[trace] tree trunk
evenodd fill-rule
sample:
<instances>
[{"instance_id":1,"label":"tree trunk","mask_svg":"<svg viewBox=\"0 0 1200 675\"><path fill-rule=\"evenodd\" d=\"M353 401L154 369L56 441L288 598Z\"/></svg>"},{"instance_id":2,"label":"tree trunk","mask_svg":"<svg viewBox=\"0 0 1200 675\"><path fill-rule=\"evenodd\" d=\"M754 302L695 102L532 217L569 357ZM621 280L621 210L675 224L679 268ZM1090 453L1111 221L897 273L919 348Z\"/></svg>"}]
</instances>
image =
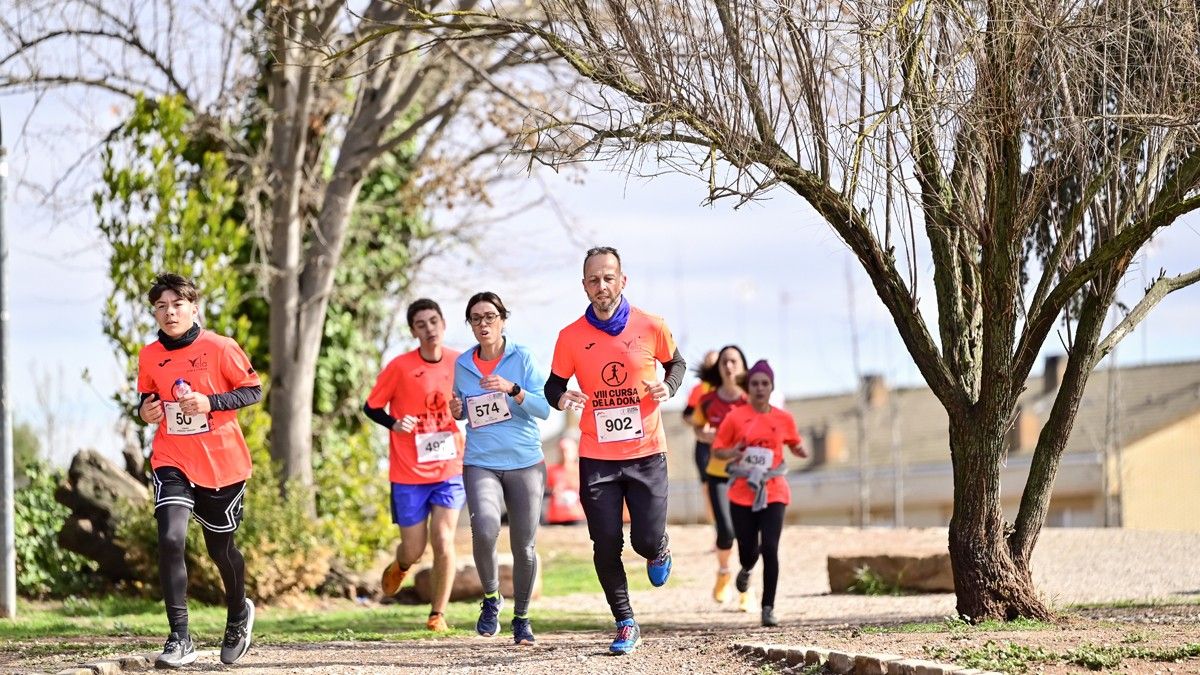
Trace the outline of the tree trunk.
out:
<instances>
[{"instance_id":1,"label":"tree trunk","mask_svg":"<svg viewBox=\"0 0 1200 675\"><path fill-rule=\"evenodd\" d=\"M1008 543L1007 529L1000 503L1000 462L1005 453L1007 420L983 420L977 411L964 417L951 416L950 437L954 471L954 511L949 528L949 549L954 576L958 614L972 623L988 620L1010 620L1020 617L1048 620L1054 616L1038 598L1027 563L1013 555Z\"/></svg>"}]
</instances>

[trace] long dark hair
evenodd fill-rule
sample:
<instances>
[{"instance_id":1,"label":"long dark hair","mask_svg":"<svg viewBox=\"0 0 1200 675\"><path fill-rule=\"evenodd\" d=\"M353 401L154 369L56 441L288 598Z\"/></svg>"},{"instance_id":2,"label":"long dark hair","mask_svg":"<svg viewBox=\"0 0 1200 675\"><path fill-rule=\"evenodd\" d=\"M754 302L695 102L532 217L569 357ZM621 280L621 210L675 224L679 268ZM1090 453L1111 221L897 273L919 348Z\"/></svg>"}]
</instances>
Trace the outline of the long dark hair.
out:
<instances>
[{"instance_id":1,"label":"long dark hair","mask_svg":"<svg viewBox=\"0 0 1200 675\"><path fill-rule=\"evenodd\" d=\"M744 368L748 368L749 365L744 353L737 345L731 344L719 348L716 361L709 367L701 369L699 373L700 379L715 388L720 386L722 382L720 367L721 357L724 352L729 349L735 350L742 360Z\"/></svg>"}]
</instances>

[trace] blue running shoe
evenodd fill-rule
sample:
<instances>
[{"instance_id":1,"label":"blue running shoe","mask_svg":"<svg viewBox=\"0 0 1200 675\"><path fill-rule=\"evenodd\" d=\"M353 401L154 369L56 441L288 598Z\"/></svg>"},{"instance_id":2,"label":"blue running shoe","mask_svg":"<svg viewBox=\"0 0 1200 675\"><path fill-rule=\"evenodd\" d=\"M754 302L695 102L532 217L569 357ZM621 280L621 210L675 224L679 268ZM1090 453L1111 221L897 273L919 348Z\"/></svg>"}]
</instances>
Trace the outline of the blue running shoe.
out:
<instances>
[{"instance_id":1,"label":"blue running shoe","mask_svg":"<svg viewBox=\"0 0 1200 675\"><path fill-rule=\"evenodd\" d=\"M478 620L476 626L477 633L482 636L488 637L492 637L498 634L500 628L498 619L503 603L503 597L497 594L495 598L485 597L481 603L481 608Z\"/></svg>"},{"instance_id":2,"label":"blue running shoe","mask_svg":"<svg viewBox=\"0 0 1200 675\"><path fill-rule=\"evenodd\" d=\"M610 653L617 655L622 655L631 653L642 643L640 628L636 621L632 619L626 619L616 623L618 631L617 636L610 647Z\"/></svg>"},{"instance_id":3,"label":"blue running shoe","mask_svg":"<svg viewBox=\"0 0 1200 675\"><path fill-rule=\"evenodd\" d=\"M657 558L647 561L647 572L650 583L655 587L660 587L667 583L670 576L672 567L672 556L669 548L664 547Z\"/></svg>"},{"instance_id":4,"label":"blue running shoe","mask_svg":"<svg viewBox=\"0 0 1200 675\"><path fill-rule=\"evenodd\" d=\"M530 620L526 618L515 617L511 623L514 641L515 645L531 645L535 644L535 639L532 630Z\"/></svg>"}]
</instances>

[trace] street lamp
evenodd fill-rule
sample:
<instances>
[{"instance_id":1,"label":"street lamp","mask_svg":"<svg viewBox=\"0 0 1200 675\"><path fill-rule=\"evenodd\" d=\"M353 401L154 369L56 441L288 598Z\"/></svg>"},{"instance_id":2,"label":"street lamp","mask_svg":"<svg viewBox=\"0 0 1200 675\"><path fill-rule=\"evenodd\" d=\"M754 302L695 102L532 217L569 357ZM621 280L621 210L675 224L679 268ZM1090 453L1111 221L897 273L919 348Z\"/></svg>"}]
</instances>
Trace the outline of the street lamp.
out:
<instances>
[{"instance_id":1,"label":"street lamp","mask_svg":"<svg viewBox=\"0 0 1200 675\"><path fill-rule=\"evenodd\" d=\"M3 142L3 129L0 121L0 540L0 617L12 618L16 616L16 586L13 489L14 477L11 414L9 402L8 371L8 350L7 259L8 252L5 234L4 210L8 169L6 151Z\"/></svg>"}]
</instances>

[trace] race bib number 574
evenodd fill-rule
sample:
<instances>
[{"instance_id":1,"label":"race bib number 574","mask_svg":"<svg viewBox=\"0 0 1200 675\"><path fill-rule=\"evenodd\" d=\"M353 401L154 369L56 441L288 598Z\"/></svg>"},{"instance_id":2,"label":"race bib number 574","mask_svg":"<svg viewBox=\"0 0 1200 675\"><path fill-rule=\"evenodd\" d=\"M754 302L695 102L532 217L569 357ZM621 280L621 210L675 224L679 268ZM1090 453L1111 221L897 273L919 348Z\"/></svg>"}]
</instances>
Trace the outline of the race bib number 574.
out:
<instances>
[{"instance_id":1,"label":"race bib number 574","mask_svg":"<svg viewBox=\"0 0 1200 675\"><path fill-rule=\"evenodd\" d=\"M631 406L627 407L598 409L594 411L597 437L598 441L603 443L637 439L643 437L643 426L639 406Z\"/></svg>"}]
</instances>

